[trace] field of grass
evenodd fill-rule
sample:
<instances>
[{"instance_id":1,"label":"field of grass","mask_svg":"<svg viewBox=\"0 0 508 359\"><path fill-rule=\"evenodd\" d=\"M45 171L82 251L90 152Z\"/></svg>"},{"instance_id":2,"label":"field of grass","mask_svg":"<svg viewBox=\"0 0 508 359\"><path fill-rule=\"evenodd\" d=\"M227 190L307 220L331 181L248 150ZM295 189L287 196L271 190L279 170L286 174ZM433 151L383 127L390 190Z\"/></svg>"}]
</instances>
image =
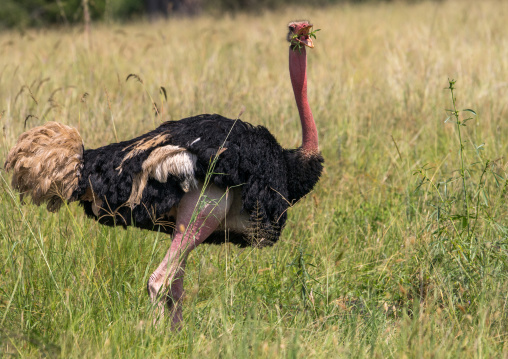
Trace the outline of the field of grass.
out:
<instances>
[{"instance_id":1,"label":"field of grass","mask_svg":"<svg viewBox=\"0 0 508 359\"><path fill-rule=\"evenodd\" d=\"M365 357L369 358L508 357L508 158L508 3L503 1L455 1L328 7L323 9L299 8L253 16L177 19L157 24L95 25L88 43L79 28L0 33L0 163L25 127L29 128L53 120L78 127L87 147L95 147L139 135L166 120L214 112L233 118L244 109L242 120L268 127L284 147L298 147L301 135L287 68L286 23L292 19L309 18L318 29L316 48L308 52L310 101L317 123L326 169L318 187L290 211L288 223L280 241L272 248L242 250L231 245L198 247L189 257L185 282L184 330L172 333L166 323L152 328L146 282L169 246L170 237L147 231L105 228L87 219L75 202L53 214L32 205L21 206L17 195L10 189L10 175L0 171L0 357L171 357L276 358ZM456 79L454 93L461 127L454 115L449 79Z\"/></svg>"}]
</instances>

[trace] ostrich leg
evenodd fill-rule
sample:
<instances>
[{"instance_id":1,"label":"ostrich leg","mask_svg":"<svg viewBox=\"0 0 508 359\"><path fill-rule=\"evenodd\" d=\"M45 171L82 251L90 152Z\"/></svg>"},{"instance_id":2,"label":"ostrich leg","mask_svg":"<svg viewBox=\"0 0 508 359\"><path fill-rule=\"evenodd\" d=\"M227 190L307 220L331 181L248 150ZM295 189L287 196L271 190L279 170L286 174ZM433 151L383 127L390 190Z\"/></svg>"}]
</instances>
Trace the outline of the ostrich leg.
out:
<instances>
[{"instance_id":1,"label":"ostrich leg","mask_svg":"<svg viewBox=\"0 0 508 359\"><path fill-rule=\"evenodd\" d=\"M201 196L201 188L193 190L186 194L179 203L176 222L176 231L170 247L162 262L150 277L147 287L152 302L157 305L154 322L164 314L164 304L168 304L169 314L172 318L172 329L178 329L182 320L182 308L181 301L183 294L183 279L187 257L192 250L209 236L225 218L233 200L231 192L226 192L214 186L210 185Z\"/></svg>"}]
</instances>

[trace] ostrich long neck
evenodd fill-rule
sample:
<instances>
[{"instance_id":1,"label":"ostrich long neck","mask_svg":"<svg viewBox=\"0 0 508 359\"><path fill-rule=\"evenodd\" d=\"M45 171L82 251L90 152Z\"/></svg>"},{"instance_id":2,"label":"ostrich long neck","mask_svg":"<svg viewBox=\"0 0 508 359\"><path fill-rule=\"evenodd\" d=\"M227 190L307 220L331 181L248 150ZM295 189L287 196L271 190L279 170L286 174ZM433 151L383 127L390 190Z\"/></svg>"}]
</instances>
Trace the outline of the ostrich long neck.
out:
<instances>
[{"instance_id":1,"label":"ostrich long neck","mask_svg":"<svg viewBox=\"0 0 508 359\"><path fill-rule=\"evenodd\" d=\"M319 152L317 129L314 120L308 101L307 94L307 64L306 51L305 46L304 48L293 50L290 45L289 54L289 70L295 98L299 112L302 128L302 150L305 152L310 154Z\"/></svg>"}]
</instances>

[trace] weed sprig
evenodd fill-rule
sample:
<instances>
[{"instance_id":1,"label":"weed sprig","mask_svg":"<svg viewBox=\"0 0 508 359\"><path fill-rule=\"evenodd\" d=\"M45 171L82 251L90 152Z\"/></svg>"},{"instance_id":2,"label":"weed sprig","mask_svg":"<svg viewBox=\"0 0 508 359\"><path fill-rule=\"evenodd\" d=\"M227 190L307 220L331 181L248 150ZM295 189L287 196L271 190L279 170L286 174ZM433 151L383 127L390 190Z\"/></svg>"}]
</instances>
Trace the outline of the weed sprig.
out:
<instances>
[{"instance_id":1,"label":"weed sprig","mask_svg":"<svg viewBox=\"0 0 508 359\"><path fill-rule=\"evenodd\" d=\"M293 49L294 51L299 50L300 52L304 45L298 41L292 41L298 39L300 35L296 34L293 34L291 38L291 44L293 45ZM308 34L310 38L316 39L316 32L320 31L322 29L317 29L312 31Z\"/></svg>"},{"instance_id":2,"label":"weed sprig","mask_svg":"<svg viewBox=\"0 0 508 359\"><path fill-rule=\"evenodd\" d=\"M499 196L491 195L493 188L501 193L504 187L499 183L499 179L504 180L503 176L493 171L492 165L493 161L483 158L482 152L484 144L477 146L472 143L473 155L477 157L477 161L468 161L465 137L463 131L469 121L477 117L477 113L469 108L458 111L455 93L455 80L449 79L448 89L451 95L452 108L446 110L448 116L444 122L454 124L457 136L456 144L458 151L458 170L458 176L454 176L444 179L437 179L435 172L432 176L429 172L432 168L427 164L414 171L414 175L420 176L420 180L416 188L415 193L426 185L425 195L431 198L428 203L432 209L427 226L425 230L430 232L433 238L430 248L425 249L428 255L433 256L434 266L438 257L440 263L448 268L453 285L462 288L471 288L467 295L469 304L473 303L480 288L472 283L481 281L486 272L486 262L498 255L490 250L489 246L482 243L485 231L492 230L498 232L500 236L506 236L506 231L501 222L490 214L489 208L496 206ZM485 189L489 178L497 185L490 187L490 192ZM463 293L456 298L463 298ZM470 114L465 116L461 114Z\"/></svg>"}]
</instances>

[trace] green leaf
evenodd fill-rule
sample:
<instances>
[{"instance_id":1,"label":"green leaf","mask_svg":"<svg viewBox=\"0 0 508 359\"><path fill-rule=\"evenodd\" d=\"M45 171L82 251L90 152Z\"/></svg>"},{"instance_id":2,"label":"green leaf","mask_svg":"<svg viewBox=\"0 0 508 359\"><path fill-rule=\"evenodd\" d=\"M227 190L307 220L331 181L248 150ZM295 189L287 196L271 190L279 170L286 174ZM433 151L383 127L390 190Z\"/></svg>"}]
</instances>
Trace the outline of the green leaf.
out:
<instances>
[{"instance_id":1,"label":"green leaf","mask_svg":"<svg viewBox=\"0 0 508 359\"><path fill-rule=\"evenodd\" d=\"M489 207L488 202L489 202L487 196L485 192L485 190L482 190L481 192L484 203L485 208L486 207Z\"/></svg>"},{"instance_id":2,"label":"green leaf","mask_svg":"<svg viewBox=\"0 0 508 359\"><path fill-rule=\"evenodd\" d=\"M456 215L450 215L450 219L453 220L462 220L466 217L463 215L458 215L454 214Z\"/></svg>"},{"instance_id":3,"label":"green leaf","mask_svg":"<svg viewBox=\"0 0 508 359\"><path fill-rule=\"evenodd\" d=\"M475 115L476 116L477 115L475 111L471 109L465 109L461 111L465 112L469 112Z\"/></svg>"},{"instance_id":4,"label":"green leaf","mask_svg":"<svg viewBox=\"0 0 508 359\"><path fill-rule=\"evenodd\" d=\"M468 224L468 218L464 216L462 219L462 228L466 228Z\"/></svg>"}]
</instances>

